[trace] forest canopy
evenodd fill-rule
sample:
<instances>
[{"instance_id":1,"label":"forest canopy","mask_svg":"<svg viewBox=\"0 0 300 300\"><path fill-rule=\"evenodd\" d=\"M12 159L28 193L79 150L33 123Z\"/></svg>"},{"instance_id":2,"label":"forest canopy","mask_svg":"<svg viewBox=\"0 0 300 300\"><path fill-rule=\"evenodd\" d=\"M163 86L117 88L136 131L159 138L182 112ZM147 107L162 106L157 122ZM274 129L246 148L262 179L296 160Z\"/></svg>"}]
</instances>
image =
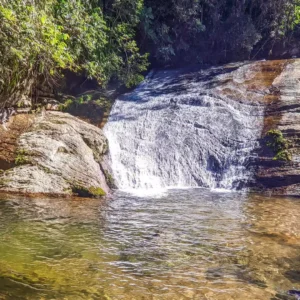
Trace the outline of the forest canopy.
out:
<instances>
[{"instance_id":1,"label":"forest canopy","mask_svg":"<svg viewBox=\"0 0 300 300\"><path fill-rule=\"evenodd\" d=\"M23 93L28 92L40 83L52 85L58 84L64 69L97 80L101 86L105 86L112 78L120 81L129 86L137 85L143 78L142 74L148 69L150 63L161 66L175 66L184 63L202 63L211 62L215 63L253 58L263 51L270 54L274 45L279 42L285 43L298 34L298 25L300 21L300 0L125 0L0 0L0 98L12 103L17 101Z\"/></svg>"}]
</instances>

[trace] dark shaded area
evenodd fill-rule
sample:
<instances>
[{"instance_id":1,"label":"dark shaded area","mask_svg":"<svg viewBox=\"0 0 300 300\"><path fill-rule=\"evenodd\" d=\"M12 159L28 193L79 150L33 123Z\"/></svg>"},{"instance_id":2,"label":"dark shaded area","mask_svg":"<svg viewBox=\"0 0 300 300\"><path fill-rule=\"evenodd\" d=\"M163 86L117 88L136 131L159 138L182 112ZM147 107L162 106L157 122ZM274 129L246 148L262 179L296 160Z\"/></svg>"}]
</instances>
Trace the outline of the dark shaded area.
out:
<instances>
[{"instance_id":1,"label":"dark shaded area","mask_svg":"<svg viewBox=\"0 0 300 300\"><path fill-rule=\"evenodd\" d=\"M291 295L292 295L300 297L300 291L298 290L291 290L288 292L290 296Z\"/></svg>"},{"instance_id":2,"label":"dark shaded area","mask_svg":"<svg viewBox=\"0 0 300 300\"><path fill-rule=\"evenodd\" d=\"M213 172L214 173L218 173L222 172L224 168L222 167L221 163L215 156L211 155L210 155L207 162L207 168L208 170Z\"/></svg>"},{"instance_id":3,"label":"dark shaded area","mask_svg":"<svg viewBox=\"0 0 300 300\"><path fill-rule=\"evenodd\" d=\"M108 107L98 105L96 102L92 101L91 102L85 103L78 105L75 104L70 106L66 111L67 112L75 116L85 120L97 126L102 128L107 120L110 111L110 107L111 105Z\"/></svg>"},{"instance_id":4,"label":"dark shaded area","mask_svg":"<svg viewBox=\"0 0 300 300\"><path fill-rule=\"evenodd\" d=\"M26 278L20 278L20 282L18 282L17 278L12 278L1 276L0 279L0 298L7 300L23 300L29 297L33 299L35 297L36 293L36 289L35 287L30 285L30 283L26 281ZM14 295L11 295L10 290L14 290L15 291ZM26 282L27 283L25 285L24 282ZM18 296L18 295L22 295L23 296Z\"/></svg>"},{"instance_id":5,"label":"dark shaded area","mask_svg":"<svg viewBox=\"0 0 300 300\"><path fill-rule=\"evenodd\" d=\"M288 295L288 293L283 294L279 294L279 293L274 296L276 297L273 297L269 300L297 300L294 296L290 295Z\"/></svg>"},{"instance_id":6,"label":"dark shaded area","mask_svg":"<svg viewBox=\"0 0 300 300\"><path fill-rule=\"evenodd\" d=\"M290 270L285 273L285 277L287 277L291 282L296 283L300 283L300 270ZM300 292L298 292L299 297L300 296ZM296 293L293 294L296 295Z\"/></svg>"},{"instance_id":7,"label":"dark shaded area","mask_svg":"<svg viewBox=\"0 0 300 300\"><path fill-rule=\"evenodd\" d=\"M295 12L296 1L290 0L285 1L279 0L250 0L240 1L232 0L210 1L187 1L179 0L173 1L145 0L145 6L138 32L138 42L143 52L150 52L151 63L155 66L175 65L180 66L195 62L219 64L225 62L263 58L288 58L299 54L299 29L293 22L297 19Z\"/></svg>"},{"instance_id":8,"label":"dark shaded area","mask_svg":"<svg viewBox=\"0 0 300 300\"><path fill-rule=\"evenodd\" d=\"M15 167L15 163L13 162L8 161L1 159L0 160L0 170L5 171L10 169L14 167Z\"/></svg>"},{"instance_id":9,"label":"dark shaded area","mask_svg":"<svg viewBox=\"0 0 300 300\"><path fill-rule=\"evenodd\" d=\"M259 177L258 182L258 184L263 186L266 188L284 188L290 186L294 184L299 184L300 180L300 175L292 175L276 176L276 174L273 175L275 176L263 178L265 177Z\"/></svg>"}]
</instances>

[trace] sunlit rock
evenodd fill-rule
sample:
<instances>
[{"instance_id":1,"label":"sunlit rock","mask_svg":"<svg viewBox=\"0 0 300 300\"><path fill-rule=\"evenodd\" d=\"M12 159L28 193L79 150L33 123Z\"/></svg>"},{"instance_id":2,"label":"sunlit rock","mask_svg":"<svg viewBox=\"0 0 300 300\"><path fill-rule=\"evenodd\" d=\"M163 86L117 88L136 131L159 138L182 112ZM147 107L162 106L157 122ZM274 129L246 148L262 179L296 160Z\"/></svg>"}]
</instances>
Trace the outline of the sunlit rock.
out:
<instances>
[{"instance_id":1,"label":"sunlit rock","mask_svg":"<svg viewBox=\"0 0 300 300\"><path fill-rule=\"evenodd\" d=\"M17 154L15 161L16 166L6 171L0 175L0 190L5 191L27 193L40 193L70 195L75 192L87 196L99 196L109 191L105 178L104 171L101 165L102 160L108 149L107 140L100 129L76 118L68 114L57 112L45 112L35 118L34 123L28 130L19 137Z\"/></svg>"}]
</instances>

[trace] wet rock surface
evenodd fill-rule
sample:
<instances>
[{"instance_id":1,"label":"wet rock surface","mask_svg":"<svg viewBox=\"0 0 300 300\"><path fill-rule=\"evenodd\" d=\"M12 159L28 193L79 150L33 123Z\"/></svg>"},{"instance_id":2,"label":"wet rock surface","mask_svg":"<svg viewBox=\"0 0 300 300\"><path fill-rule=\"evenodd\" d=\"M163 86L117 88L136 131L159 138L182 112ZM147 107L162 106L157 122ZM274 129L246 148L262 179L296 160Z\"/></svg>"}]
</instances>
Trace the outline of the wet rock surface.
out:
<instances>
[{"instance_id":1,"label":"wet rock surface","mask_svg":"<svg viewBox=\"0 0 300 300\"><path fill-rule=\"evenodd\" d=\"M112 166L119 188L152 188L174 186L199 186L211 188L240 189L248 188L269 194L300 196L300 59L236 63L213 68L170 71L161 71L153 74L136 90L118 99L115 104L105 131L110 142L113 161ZM270 132L278 135L283 145L270 147L267 137Z\"/></svg>"},{"instance_id":2,"label":"wet rock surface","mask_svg":"<svg viewBox=\"0 0 300 300\"><path fill-rule=\"evenodd\" d=\"M300 196L300 60L286 61L285 66L281 74L273 82L271 91L274 99L266 105L265 122L265 127L262 134L261 147L257 162L257 170L256 175L255 190L261 191L272 194L283 195ZM281 132L288 145L288 150L291 160L276 160L276 154L266 144L264 137L269 130L277 130Z\"/></svg>"},{"instance_id":3,"label":"wet rock surface","mask_svg":"<svg viewBox=\"0 0 300 300\"><path fill-rule=\"evenodd\" d=\"M0 191L6 191L10 192L52 194L71 195L80 191L85 195L96 196L101 196L109 192L109 188L106 182L105 175L106 172L101 165L103 158L107 152L108 148L107 140L100 129L76 118L68 114L57 112L46 112L34 118L32 126L19 136L16 145L17 149L15 157L15 166L5 171L0 174Z\"/></svg>"},{"instance_id":4,"label":"wet rock surface","mask_svg":"<svg viewBox=\"0 0 300 300\"><path fill-rule=\"evenodd\" d=\"M241 189L249 187L255 191L278 195L300 196L300 59L237 63L203 70L160 72L135 91L117 101L110 118L110 127L105 127L111 141L112 155L119 149L111 169L108 157L108 142L100 129L66 113L54 111L45 111L38 116L21 114L13 117L8 124L8 132L0 126L0 191L27 193L101 195L116 187L128 188L176 186L180 183L184 186L201 186L215 188ZM287 144L287 159L278 159L278 153L267 145L266 135L273 130L281 133ZM120 184L115 184L111 175L114 169Z\"/></svg>"}]
</instances>

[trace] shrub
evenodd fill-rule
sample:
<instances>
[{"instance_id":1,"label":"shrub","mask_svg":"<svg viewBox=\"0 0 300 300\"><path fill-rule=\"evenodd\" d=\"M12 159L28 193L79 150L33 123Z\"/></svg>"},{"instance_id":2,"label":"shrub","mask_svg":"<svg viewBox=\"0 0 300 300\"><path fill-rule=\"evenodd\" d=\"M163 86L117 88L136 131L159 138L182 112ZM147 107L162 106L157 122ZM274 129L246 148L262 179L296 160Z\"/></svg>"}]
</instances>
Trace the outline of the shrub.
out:
<instances>
[{"instance_id":1,"label":"shrub","mask_svg":"<svg viewBox=\"0 0 300 300\"><path fill-rule=\"evenodd\" d=\"M0 0L0 103L4 101L12 103L18 102L23 94L30 94L33 86L40 83L52 86L58 83L58 79L61 75L61 70L70 70L78 73L82 73L89 78L95 78L103 87L111 77L117 77L128 85L136 84L142 79L141 74L147 67L147 55L141 55L134 39L134 29L135 23L122 22L118 19L114 20L103 15L102 9L98 6L97 1L89 0L85 1L81 0L41 0L37 1L15 0Z\"/></svg>"},{"instance_id":2,"label":"shrub","mask_svg":"<svg viewBox=\"0 0 300 300\"><path fill-rule=\"evenodd\" d=\"M287 161L291 161L292 159L291 153L288 151L289 147L289 143L288 142L283 136L282 132L279 130L274 130L274 129L268 131L266 137L266 145L275 153L274 160Z\"/></svg>"}]
</instances>

